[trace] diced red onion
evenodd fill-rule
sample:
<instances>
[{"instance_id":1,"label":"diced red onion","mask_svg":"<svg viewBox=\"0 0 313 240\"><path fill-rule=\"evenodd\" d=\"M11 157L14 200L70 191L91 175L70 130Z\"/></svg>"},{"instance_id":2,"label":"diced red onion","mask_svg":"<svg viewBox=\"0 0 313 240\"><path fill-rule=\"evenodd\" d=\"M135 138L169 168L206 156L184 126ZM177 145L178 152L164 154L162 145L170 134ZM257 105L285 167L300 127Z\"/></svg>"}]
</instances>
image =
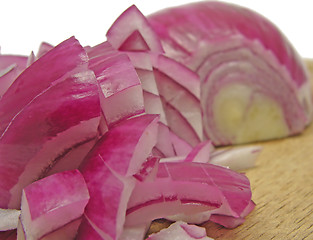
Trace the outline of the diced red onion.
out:
<instances>
[{"instance_id":1,"label":"diced red onion","mask_svg":"<svg viewBox=\"0 0 313 240\"><path fill-rule=\"evenodd\" d=\"M162 100L168 126L173 132L193 146L199 143L203 139L202 134L202 121L199 97L200 97L200 82L198 76L184 66L169 58L160 55L154 59L153 64L155 77L157 84L159 93Z\"/></svg>"},{"instance_id":2,"label":"diced red onion","mask_svg":"<svg viewBox=\"0 0 313 240\"><path fill-rule=\"evenodd\" d=\"M108 40L116 49L124 51L144 51L163 52L163 50L159 39L151 28L148 22L143 14L139 11L135 5L133 5L125 11L122 14L113 24L108 31L106 35Z\"/></svg>"},{"instance_id":3,"label":"diced red onion","mask_svg":"<svg viewBox=\"0 0 313 240\"><path fill-rule=\"evenodd\" d=\"M181 162L177 163L160 163L157 178L151 182L137 182L130 199L128 203L128 208L126 218L126 226L135 226L154 219L180 214L192 215L202 212L209 212L238 217L245 209L251 200L251 193L249 181L244 175L237 173L225 168L209 164L188 162ZM206 220L209 220L209 214Z\"/></svg>"},{"instance_id":4,"label":"diced red onion","mask_svg":"<svg viewBox=\"0 0 313 240\"><path fill-rule=\"evenodd\" d=\"M0 103L0 135L2 135L4 131L10 123L11 119L18 113L35 97L51 86L53 82L58 80L63 77L68 73L74 70L73 74L79 70L82 70L86 66L88 58L82 47L76 39L72 37L60 44L38 61L32 65L32 67L25 70L14 83L2 98ZM55 63L51 66L51 62ZM23 87L25 86L32 86L30 87ZM20 94L16 94L17 91Z\"/></svg>"},{"instance_id":5,"label":"diced red onion","mask_svg":"<svg viewBox=\"0 0 313 240\"><path fill-rule=\"evenodd\" d=\"M131 63L127 55L116 50L107 42L105 42L88 50L90 59L89 67L95 73L100 90L100 99L102 111L107 125L110 126L117 122L127 118L144 112L144 107L141 84L134 67Z\"/></svg>"},{"instance_id":6,"label":"diced red onion","mask_svg":"<svg viewBox=\"0 0 313 240\"><path fill-rule=\"evenodd\" d=\"M111 128L97 143L93 149L88 155L80 168L85 178L91 197L89 202L85 210L85 217L89 225L104 239L118 239L122 233L127 203L135 183L134 174L138 173L142 165L146 160L157 141L157 137L158 117L154 115L144 115L125 120Z\"/></svg>"},{"instance_id":7,"label":"diced red onion","mask_svg":"<svg viewBox=\"0 0 313 240\"><path fill-rule=\"evenodd\" d=\"M126 54L130 57L131 61L134 66L142 84L145 112L149 114L160 114L160 121L163 125L160 127L159 138L154 150L154 155L170 157L175 155L175 150L171 141L169 130L167 126L168 125L163 108L162 103L156 83L151 59L152 55L163 52L160 42L148 24L144 16L135 6L132 6L124 12L115 22L107 32L107 38L117 50L127 53ZM115 32L121 32L121 28L125 28L122 35ZM131 19L132 25L129 29L129 20Z\"/></svg>"},{"instance_id":8,"label":"diced red onion","mask_svg":"<svg viewBox=\"0 0 313 240\"><path fill-rule=\"evenodd\" d=\"M242 146L240 147L224 149L216 149L216 150L212 152L210 161L208 161L212 164L220 165L221 166L228 167L233 170L237 171L247 169L255 166L255 163L260 153L261 153L262 147L258 146L250 146L244 147Z\"/></svg>"},{"instance_id":9,"label":"diced red onion","mask_svg":"<svg viewBox=\"0 0 313 240\"><path fill-rule=\"evenodd\" d=\"M97 130L99 122L100 112L98 89L94 74L87 68L86 55L83 49L75 38L70 38L43 56L35 62L20 75L0 100L0 167L0 206L4 208L19 208L22 189L32 182L45 176L52 167L74 148L93 140L97 137ZM84 156L80 156L72 162L74 167L82 160ZM51 62L56 63L51 66Z\"/></svg>"},{"instance_id":10,"label":"diced red onion","mask_svg":"<svg viewBox=\"0 0 313 240\"><path fill-rule=\"evenodd\" d=\"M78 170L73 170L55 174L40 180L27 186L23 191L20 220L21 222L18 229L18 239L39 239L51 233L56 234L56 230L62 228L66 225L78 219L82 216L84 209L88 202L89 198L89 193L84 178ZM71 234L75 236L78 226L74 224L74 230ZM78 223L79 226L80 221Z\"/></svg>"},{"instance_id":11,"label":"diced red onion","mask_svg":"<svg viewBox=\"0 0 313 240\"><path fill-rule=\"evenodd\" d=\"M160 161L163 162L196 162L209 163L211 158L211 155L214 149L213 145L212 145L211 141L203 141L194 147L187 156L185 155L179 155L175 157L169 158L161 158ZM215 164L218 165L220 164Z\"/></svg>"}]
</instances>

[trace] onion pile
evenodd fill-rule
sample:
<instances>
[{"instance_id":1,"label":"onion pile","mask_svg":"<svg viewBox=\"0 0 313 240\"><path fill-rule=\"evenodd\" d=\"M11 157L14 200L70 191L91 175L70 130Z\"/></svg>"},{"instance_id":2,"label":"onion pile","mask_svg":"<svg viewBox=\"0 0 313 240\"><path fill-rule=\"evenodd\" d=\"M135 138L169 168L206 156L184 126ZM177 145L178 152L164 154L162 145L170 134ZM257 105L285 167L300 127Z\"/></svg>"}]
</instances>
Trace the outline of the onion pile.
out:
<instances>
[{"instance_id":1,"label":"onion pile","mask_svg":"<svg viewBox=\"0 0 313 240\"><path fill-rule=\"evenodd\" d=\"M158 218L164 218L176 222L169 229L150 236L149 239L170 239L174 235L183 239L208 239L205 230L194 225L212 221L229 228L237 227L254 208L249 180L244 174L233 171L253 166L261 147L243 147L220 150L216 146L271 139L300 133L311 120L312 107L306 72L300 59L290 44L275 27L258 14L237 6L213 2L202 2L166 10L146 17L134 6L127 9L112 25L107 34L107 40L95 46L82 46L74 36L55 46L43 42L36 55L24 56L0 55L0 232L1 239L72 239L99 239L134 240L143 239L152 221Z\"/></svg>"}]
</instances>

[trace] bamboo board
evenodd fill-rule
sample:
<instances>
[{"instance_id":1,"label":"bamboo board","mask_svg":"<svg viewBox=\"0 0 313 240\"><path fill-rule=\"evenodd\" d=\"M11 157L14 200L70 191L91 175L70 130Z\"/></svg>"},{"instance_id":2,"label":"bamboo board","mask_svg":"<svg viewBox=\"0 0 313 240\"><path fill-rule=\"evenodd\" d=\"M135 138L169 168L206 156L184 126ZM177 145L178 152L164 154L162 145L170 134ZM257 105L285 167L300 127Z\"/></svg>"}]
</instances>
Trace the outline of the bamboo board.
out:
<instances>
[{"instance_id":1,"label":"bamboo board","mask_svg":"<svg viewBox=\"0 0 313 240\"><path fill-rule=\"evenodd\" d=\"M208 236L219 240L229 239L233 240L268 239L286 240L290 239L302 239L306 240L313 239L313 122L301 135L273 141L257 144L264 147L262 152L258 159L255 167L251 169L246 170L246 174L250 180L253 194L252 198L256 204L256 208L248 215L244 224L234 229L227 229L213 223L208 223L204 225L207 230ZM164 221L160 223L154 223L150 230L153 232L169 224ZM309 62L309 66L313 77L313 62Z\"/></svg>"}]
</instances>

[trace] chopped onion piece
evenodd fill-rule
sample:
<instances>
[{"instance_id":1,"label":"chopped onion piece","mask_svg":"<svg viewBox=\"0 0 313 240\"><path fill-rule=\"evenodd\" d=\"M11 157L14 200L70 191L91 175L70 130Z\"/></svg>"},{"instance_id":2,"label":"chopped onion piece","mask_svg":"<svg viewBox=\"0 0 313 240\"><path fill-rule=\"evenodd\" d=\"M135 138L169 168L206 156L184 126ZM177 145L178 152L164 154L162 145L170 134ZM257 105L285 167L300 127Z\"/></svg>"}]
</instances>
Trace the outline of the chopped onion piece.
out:
<instances>
[{"instance_id":1,"label":"chopped onion piece","mask_svg":"<svg viewBox=\"0 0 313 240\"><path fill-rule=\"evenodd\" d=\"M85 223L90 227L80 226L83 228L93 228L98 235L105 239L118 239L122 233L125 218L125 214L128 200L135 185L135 179L133 175L139 172L142 165L146 160L157 141L157 130L159 117L153 115L142 115L121 122L113 127L100 139L92 150L88 155L80 168L85 178L91 197L84 214L86 219Z\"/></svg>"},{"instance_id":2,"label":"chopped onion piece","mask_svg":"<svg viewBox=\"0 0 313 240\"><path fill-rule=\"evenodd\" d=\"M244 147L240 147L224 149L217 149L211 154L211 158L209 162L212 164L228 167L233 170L237 171L246 169L254 167L255 165L256 160L261 152L262 148L263 147L257 146L250 146Z\"/></svg>"},{"instance_id":3,"label":"chopped onion piece","mask_svg":"<svg viewBox=\"0 0 313 240\"><path fill-rule=\"evenodd\" d=\"M150 26L144 15L141 13L135 5L133 5L121 14L113 24L106 34L108 41L112 44L114 48L125 51L144 51L163 52L161 44L158 38Z\"/></svg>"},{"instance_id":4,"label":"chopped onion piece","mask_svg":"<svg viewBox=\"0 0 313 240\"><path fill-rule=\"evenodd\" d=\"M170 130L193 146L197 144L203 139L202 134L202 121L200 105L200 82L198 76L184 66L169 58L160 55L156 58L154 58L153 63L155 78L160 96L162 100L168 126L169 126Z\"/></svg>"},{"instance_id":5,"label":"chopped onion piece","mask_svg":"<svg viewBox=\"0 0 313 240\"><path fill-rule=\"evenodd\" d=\"M39 59L29 67L18 77L0 100L0 187L0 208L19 208L22 190L26 186L34 181L47 175L52 167L73 149L96 139L100 115L99 92L94 74L88 68L87 56L77 40L70 38L53 49ZM85 156L79 156L71 161L73 165L70 169L77 167ZM51 62L56 63L51 66Z\"/></svg>"},{"instance_id":6,"label":"chopped onion piece","mask_svg":"<svg viewBox=\"0 0 313 240\"><path fill-rule=\"evenodd\" d=\"M27 68L18 78L2 98L0 102L0 134L1 136L8 126L13 117L17 114L34 98L50 87L67 74L73 71L72 74L76 73L82 70L86 70L86 64L88 60L87 56L80 44L74 37L72 37L64 41L47 54L34 63L31 68ZM51 65L51 61L56 64Z\"/></svg>"},{"instance_id":7,"label":"chopped onion piece","mask_svg":"<svg viewBox=\"0 0 313 240\"><path fill-rule=\"evenodd\" d=\"M187 156L182 155L174 157L166 158L161 158L160 161L163 162L196 162L209 163L211 158L211 153L213 152L214 148L211 142L212 141L203 141L194 147ZM228 155L227 158L228 156L227 160L232 161L231 158L232 157ZM221 164L216 164L219 165Z\"/></svg>"},{"instance_id":8,"label":"chopped onion piece","mask_svg":"<svg viewBox=\"0 0 313 240\"><path fill-rule=\"evenodd\" d=\"M127 55L114 49L107 41L98 45L93 48L88 50L90 59L89 68L94 71L98 82L101 94L100 95L101 107L105 121L108 127L124 119L144 112L144 107L141 84L134 67L131 63Z\"/></svg>"},{"instance_id":9,"label":"chopped onion piece","mask_svg":"<svg viewBox=\"0 0 313 240\"><path fill-rule=\"evenodd\" d=\"M78 170L72 170L52 175L31 184L24 189L22 197L20 223L18 231L18 239L23 239L23 234L25 239L40 239L46 235L54 232L58 229L63 228L63 226L81 217L88 202L89 198L89 193L84 178ZM74 236L76 232L74 227Z\"/></svg>"},{"instance_id":10,"label":"chopped onion piece","mask_svg":"<svg viewBox=\"0 0 313 240\"><path fill-rule=\"evenodd\" d=\"M180 214L192 215L198 213L211 211L219 214L239 217L250 203L251 199L251 193L249 181L244 175L234 172L228 169L210 164L187 162L179 162L177 163L160 163L157 177L154 181L144 182L137 182L130 199L128 205L126 220L125 226L134 226L155 219ZM208 215L207 221L211 215Z\"/></svg>"}]
</instances>

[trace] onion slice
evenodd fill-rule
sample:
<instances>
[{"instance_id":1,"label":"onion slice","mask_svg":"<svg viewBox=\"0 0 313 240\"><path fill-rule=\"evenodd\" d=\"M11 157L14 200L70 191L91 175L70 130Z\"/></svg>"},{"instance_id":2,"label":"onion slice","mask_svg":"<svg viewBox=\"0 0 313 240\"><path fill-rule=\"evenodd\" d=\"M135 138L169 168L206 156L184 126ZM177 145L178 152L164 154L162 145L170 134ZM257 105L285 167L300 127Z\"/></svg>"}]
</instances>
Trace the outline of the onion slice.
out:
<instances>
[{"instance_id":1,"label":"onion slice","mask_svg":"<svg viewBox=\"0 0 313 240\"><path fill-rule=\"evenodd\" d=\"M257 159L262 151L262 147L260 146L239 146L241 147L237 147L225 149L216 149L212 152L211 157L209 162L212 164L228 167L231 169L236 171L248 169L254 167Z\"/></svg>"},{"instance_id":2,"label":"onion slice","mask_svg":"<svg viewBox=\"0 0 313 240\"><path fill-rule=\"evenodd\" d=\"M162 100L163 106L165 112L167 123L171 131L194 147L197 144L203 139L202 134L202 119L200 105L200 81L197 75L184 66L173 60L162 55L160 55L154 58L153 63L155 78L160 96Z\"/></svg>"},{"instance_id":3,"label":"onion slice","mask_svg":"<svg viewBox=\"0 0 313 240\"><path fill-rule=\"evenodd\" d=\"M124 51L144 51L163 52L162 46L159 39L151 28L146 18L138 9L134 4L120 15L113 24L108 31L106 35L108 40L113 46L116 49Z\"/></svg>"},{"instance_id":4,"label":"onion slice","mask_svg":"<svg viewBox=\"0 0 313 240\"><path fill-rule=\"evenodd\" d=\"M19 209L22 189L34 181L45 176L53 166L72 150L88 142L96 140L100 114L100 107L97 82L93 73L88 68L87 56L83 49L75 38L70 38L59 45L36 61L21 74L0 100L0 127L2 131L0 138L0 207ZM74 169L84 157L83 155L72 161L73 165L68 169ZM52 67L51 62L56 62ZM23 91L18 90L23 87Z\"/></svg>"},{"instance_id":5,"label":"onion slice","mask_svg":"<svg viewBox=\"0 0 313 240\"><path fill-rule=\"evenodd\" d=\"M244 175L234 172L228 169L210 164L186 162L160 163L157 177L154 181L142 182L137 182L128 204L125 226L135 226L154 219L168 217L178 214L192 215L199 213L206 213L210 212L218 214L232 216L238 218L250 203L251 199L251 193L249 181ZM205 221L209 220L210 214L208 217Z\"/></svg>"},{"instance_id":6,"label":"onion slice","mask_svg":"<svg viewBox=\"0 0 313 240\"><path fill-rule=\"evenodd\" d=\"M104 42L88 50L88 54L90 58L89 67L95 74L96 76L100 91L100 99L102 112L107 126L108 127L129 117L140 114L144 112L144 107L141 84L134 67L131 63L127 55L114 49L109 42Z\"/></svg>"},{"instance_id":7,"label":"onion slice","mask_svg":"<svg viewBox=\"0 0 313 240\"><path fill-rule=\"evenodd\" d=\"M88 202L89 198L89 193L84 178L78 170L73 170L55 174L40 180L28 186L23 190L23 194L21 208L20 224L18 228L18 239L40 239L44 236L54 232L59 229L81 217ZM75 236L77 228L71 233Z\"/></svg>"},{"instance_id":8,"label":"onion slice","mask_svg":"<svg viewBox=\"0 0 313 240\"><path fill-rule=\"evenodd\" d=\"M88 155L80 168L87 183L91 198L85 210L85 218L89 227L82 225L81 228L89 229L90 227L100 236L105 239L118 239L122 233L125 217L127 203L135 184L135 179L133 175L139 172L142 165L150 154L157 140L158 117L154 115L142 115L121 122L113 127L100 139L92 150Z\"/></svg>"}]
</instances>

